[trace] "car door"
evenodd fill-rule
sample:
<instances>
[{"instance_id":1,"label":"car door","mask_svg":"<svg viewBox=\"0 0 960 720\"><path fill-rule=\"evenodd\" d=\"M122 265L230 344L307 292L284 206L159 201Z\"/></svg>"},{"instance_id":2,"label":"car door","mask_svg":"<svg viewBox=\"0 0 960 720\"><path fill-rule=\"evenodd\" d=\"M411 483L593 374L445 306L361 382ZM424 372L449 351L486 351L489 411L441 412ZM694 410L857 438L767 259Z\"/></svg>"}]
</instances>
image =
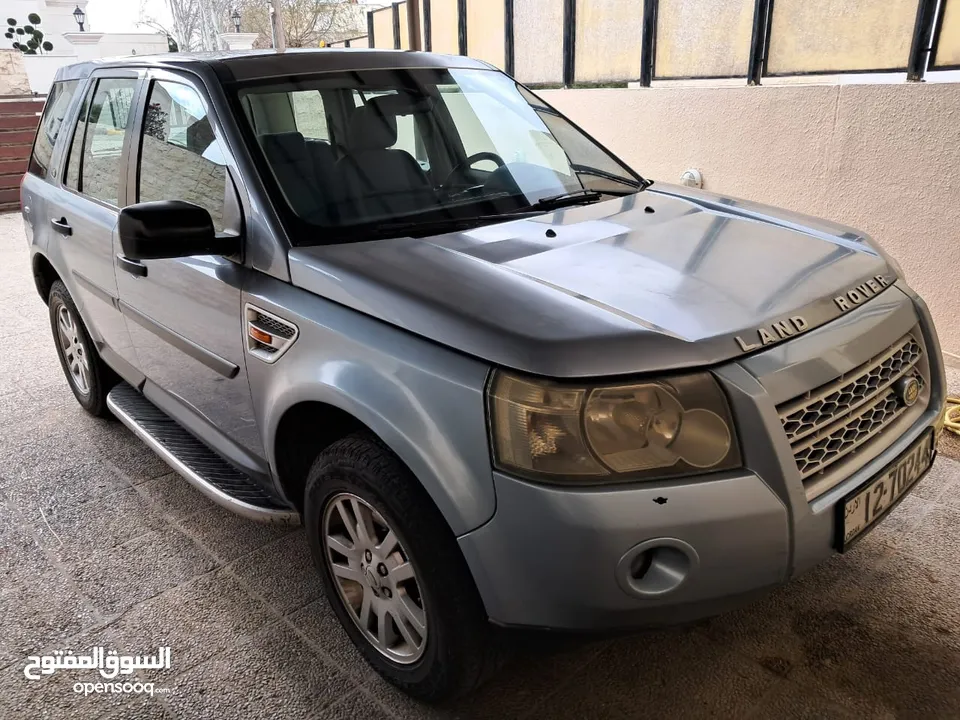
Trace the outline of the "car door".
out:
<instances>
[{"instance_id":1,"label":"car door","mask_svg":"<svg viewBox=\"0 0 960 720\"><path fill-rule=\"evenodd\" d=\"M119 307L115 268L116 229L119 210L126 202L127 156L130 151L133 111L144 72L137 70L111 69L94 73L88 81L73 130L56 200L47 210L53 231L59 235L58 248L69 277L65 279L83 314L89 330L105 360L131 382L137 382L139 362Z\"/></svg>"},{"instance_id":2,"label":"car door","mask_svg":"<svg viewBox=\"0 0 960 720\"><path fill-rule=\"evenodd\" d=\"M118 255L117 274L121 308L146 377L153 385L143 392L187 428L245 468L252 462L243 451L262 458L262 446L257 429L245 367L241 291L248 269L236 258L208 255L181 258L134 261ZM200 206L209 211L217 233L239 234L242 230L242 216L226 150L201 83L186 75L156 70L148 74L135 125L136 140L131 151L129 203L163 200L183 200Z\"/></svg>"}]
</instances>

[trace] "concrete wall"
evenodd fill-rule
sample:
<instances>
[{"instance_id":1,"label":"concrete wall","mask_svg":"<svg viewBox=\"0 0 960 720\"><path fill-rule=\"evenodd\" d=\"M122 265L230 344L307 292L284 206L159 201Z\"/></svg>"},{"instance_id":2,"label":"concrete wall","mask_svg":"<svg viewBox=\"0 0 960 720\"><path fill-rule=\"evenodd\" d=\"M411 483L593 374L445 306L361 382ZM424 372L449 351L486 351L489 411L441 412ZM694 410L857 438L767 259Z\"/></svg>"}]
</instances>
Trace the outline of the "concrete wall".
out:
<instances>
[{"instance_id":1,"label":"concrete wall","mask_svg":"<svg viewBox=\"0 0 960 720\"><path fill-rule=\"evenodd\" d=\"M637 79L640 74L640 65L642 25L642 4L633 0L579 0L576 7L575 70L577 82L600 82L623 79Z\"/></svg>"},{"instance_id":2,"label":"concrete wall","mask_svg":"<svg viewBox=\"0 0 960 720\"><path fill-rule=\"evenodd\" d=\"M563 76L563 0L514 0L515 76L522 81L528 83L561 83Z\"/></svg>"},{"instance_id":3,"label":"concrete wall","mask_svg":"<svg viewBox=\"0 0 960 720\"><path fill-rule=\"evenodd\" d=\"M703 171L705 189L772 204L849 224L869 233L902 264L909 282L923 295L933 311L944 350L960 359L960 302L956 291L960 270L960 84L803 85L751 87L660 87L649 89L550 90L539 93L644 175L676 183L684 169L694 167Z\"/></svg>"}]
</instances>

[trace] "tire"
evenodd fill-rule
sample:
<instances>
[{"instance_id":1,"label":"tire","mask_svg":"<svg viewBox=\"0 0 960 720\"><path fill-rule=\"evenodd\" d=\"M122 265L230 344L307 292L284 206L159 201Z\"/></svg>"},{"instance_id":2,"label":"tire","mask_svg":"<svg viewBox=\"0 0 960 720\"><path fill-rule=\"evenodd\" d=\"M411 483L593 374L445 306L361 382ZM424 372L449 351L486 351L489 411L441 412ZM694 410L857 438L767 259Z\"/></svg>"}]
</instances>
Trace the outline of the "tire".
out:
<instances>
[{"instance_id":1,"label":"tire","mask_svg":"<svg viewBox=\"0 0 960 720\"><path fill-rule=\"evenodd\" d=\"M89 413L98 417L112 417L106 405L106 395L118 381L117 376L102 360L81 318L73 299L62 281L57 280L52 284L48 299L51 327L60 363L72 391L80 405Z\"/></svg>"},{"instance_id":2,"label":"tire","mask_svg":"<svg viewBox=\"0 0 960 720\"><path fill-rule=\"evenodd\" d=\"M334 442L317 457L309 473L305 493L304 522L313 558L322 578L329 603L345 629L368 663L384 678L417 699L434 702L462 696L482 684L500 666L499 633L489 624L480 598L454 536L436 506L406 466L374 436L363 431ZM382 624L377 609L396 607L397 598L413 608L418 618L425 618L425 631L422 637L403 611L383 624L398 643L391 649L370 638ZM362 514L376 538L373 556L353 547L350 555L328 550L327 533L346 541L337 547L364 545L357 520ZM365 599L370 598L371 605L367 622L371 636L360 628ZM384 539L390 529L399 541L395 552L387 553L389 542ZM396 619L402 615L413 643L408 641ZM415 577L403 581L403 559ZM334 573L349 573L355 577L342 582ZM386 573L372 572L382 564L390 566ZM348 524L353 525L357 537L349 535ZM355 570L358 563L367 569Z\"/></svg>"}]
</instances>

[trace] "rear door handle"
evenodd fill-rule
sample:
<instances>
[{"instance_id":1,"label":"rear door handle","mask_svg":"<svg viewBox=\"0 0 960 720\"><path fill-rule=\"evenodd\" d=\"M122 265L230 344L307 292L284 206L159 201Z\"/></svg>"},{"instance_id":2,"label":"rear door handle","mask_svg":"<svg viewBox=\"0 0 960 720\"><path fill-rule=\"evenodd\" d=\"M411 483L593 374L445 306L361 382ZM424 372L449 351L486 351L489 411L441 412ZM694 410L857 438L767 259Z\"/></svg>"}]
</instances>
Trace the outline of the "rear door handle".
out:
<instances>
[{"instance_id":1,"label":"rear door handle","mask_svg":"<svg viewBox=\"0 0 960 720\"><path fill-rule=\"evenodd\" d=\"M50 221L55 231L65 236L69 236L72 235L72 228L64 216L59 219L54 218Z\"/></svg>"},{"instance_id":2,"label":"rear door handle","mask_svg":"<svg viewBox=\"0 0 960 720\"><path fill-rule=\"evenodd\" d=\"M146 277L148 271L147 267L138 261L131 260L119 254L116 257L117 266L124 271L138 277Z\"/></svg>"}]
</instances>

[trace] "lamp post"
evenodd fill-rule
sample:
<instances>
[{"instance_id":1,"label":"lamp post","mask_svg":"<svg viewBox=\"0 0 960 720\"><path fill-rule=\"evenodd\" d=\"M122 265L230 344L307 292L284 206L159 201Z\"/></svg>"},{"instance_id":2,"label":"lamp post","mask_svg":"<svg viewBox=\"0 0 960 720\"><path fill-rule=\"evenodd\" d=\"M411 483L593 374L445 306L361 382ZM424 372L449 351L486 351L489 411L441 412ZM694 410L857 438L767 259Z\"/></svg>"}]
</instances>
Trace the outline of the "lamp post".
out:
<instances>
[{"instance_id":1,"label":"lamp post","mask_svg":"<svg viewBox=\"0 0 960 720\"><path fill-rule=\"evenodd\" d=\"M240 32L241 16L238 10L235 8L232 13L231 18L233 22L235 28L235 32L238 33Z\"/></svg>"},{"instance_id":2,"label":"lamp post","mask_svg":"<svg viewBox=\"0 0 960 720\"><path fill-rule=\"evenodd\" d=\"M79 26L79 32L85 32L84 28L85 14L78 4L72 14Z\"/></svg>"}]
</instances>

